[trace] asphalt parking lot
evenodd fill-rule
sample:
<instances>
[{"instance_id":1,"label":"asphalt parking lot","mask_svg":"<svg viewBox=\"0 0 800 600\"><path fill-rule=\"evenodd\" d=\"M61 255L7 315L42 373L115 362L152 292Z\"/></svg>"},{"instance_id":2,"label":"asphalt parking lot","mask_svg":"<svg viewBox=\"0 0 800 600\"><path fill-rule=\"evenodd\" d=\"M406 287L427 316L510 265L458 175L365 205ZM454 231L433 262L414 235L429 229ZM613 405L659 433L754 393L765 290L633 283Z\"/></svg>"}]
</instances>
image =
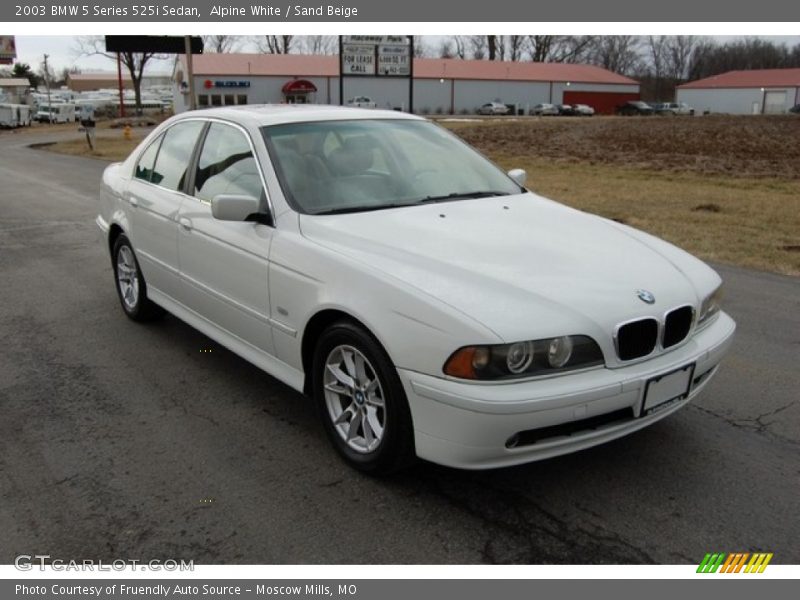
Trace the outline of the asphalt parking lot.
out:
<instances>
[{"instance_id":1,"label":"asphalt parking lot","mask_svg":"<svg viewBox=\"0 0 800 600\"><path fill-rule=\"evenodd\" d=\"M800 279L719 266L728 286L725 306L740 325L735 344L717 379L697 402L651 428L596 449L525 466L489 472L461 472L424 463L392 479L374 480L348 469L328 444L310 402L174 318L141 327L124 318L115 295L110 264L94 223L95 199L104 162L27 148L42 134L0 134L0 334L3 344L0 372L0 563L10 563L17 554L45 554L64 559L193 559L199 563L697 563L707 551L773 551L775 563L800 563L800 521L796 518L800 486Z\"/></svg>"}]
</instances>

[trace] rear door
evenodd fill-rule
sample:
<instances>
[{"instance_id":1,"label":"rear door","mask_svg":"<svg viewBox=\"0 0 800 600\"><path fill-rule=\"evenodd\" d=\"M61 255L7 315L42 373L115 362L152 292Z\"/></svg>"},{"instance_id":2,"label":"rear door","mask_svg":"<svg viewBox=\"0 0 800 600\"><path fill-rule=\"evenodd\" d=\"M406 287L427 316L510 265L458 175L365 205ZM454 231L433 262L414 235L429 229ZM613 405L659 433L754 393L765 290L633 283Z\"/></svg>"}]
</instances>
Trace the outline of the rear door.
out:
<instances>
[{"instance_id":1,"label":"rear door","mask_svg":"<svg viewBox=\"0 0 800 600\"><path fill-rule=\"evenodd\" d=\"M272 330L269 323L268 260L274 229L269 225L257 222L237 222L216 220L211 214L211 200L219 194L247 195L259 199L264 213L269 212L267 195L249 134L239 126L219 121L211 121L197 159L191 184L192 192L182 204L179 210L178 249L182 281L182 303L229 333L265 352L273 354Z\"/></svg>"},{"instance_id":2,"label":"rear door","mask_svg":"<svg viewBox=\"0 0 800 600\"><path fill-rule=\"evenodd\" d=\"M139 158L125 197L129 203L132 223L130 234L132 243L148 286L174 299L178 298L180 287L178 268L177 229L179 208L185 197L185 187L188 183L189 167L195 147L205 123L199 120L189 120L176 123L146 148Z\"/></svg>"},{"instance_id":3,"label":"rear door","mask_svg":"<svg viewBox=\"0 0 800 600\"><path fill-rule=\"evenodd\" d=\"M764 92L764 114L780 114L785 112L786 100L786 90L768 90Z\"/></svg>"}]
</instances>

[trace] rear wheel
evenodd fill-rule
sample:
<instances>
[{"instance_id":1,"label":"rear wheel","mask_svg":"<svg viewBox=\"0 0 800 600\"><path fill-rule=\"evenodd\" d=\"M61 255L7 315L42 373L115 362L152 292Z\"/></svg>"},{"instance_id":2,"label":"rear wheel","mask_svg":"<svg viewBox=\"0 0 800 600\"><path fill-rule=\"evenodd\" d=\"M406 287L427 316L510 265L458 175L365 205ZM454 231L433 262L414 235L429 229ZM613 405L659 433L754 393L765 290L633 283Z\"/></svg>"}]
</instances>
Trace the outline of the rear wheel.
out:
<instances>
[{"instance_id":1,"label":"rear wheel","mask_svg":"<svg viewBox=\"0 0 800 600\"><path fill-rule=\"evenodd\" d=\"M313 363L313 391L326 431L337 450L349 464L360 470L374 474L390 473L409 465L414 458L413 430L406 397L397 372L383 349L373 337L362 328L350 322L342 321L328 328L318 340Z\"/></svg>"},{"instance_id":2,"label":"rear wheel","mask_svg":"<svg viewBox=\"0 0 800 600\"><path fill-rule=\"evenodd\" d=\"M134 321L146 321L155 319L163 315L164 311L147 298L147 286L130 242L124 234L120 234L115 241L112 253L112 261L117 292L123 309L126 315Z\"/></svg>"}]
</instances>

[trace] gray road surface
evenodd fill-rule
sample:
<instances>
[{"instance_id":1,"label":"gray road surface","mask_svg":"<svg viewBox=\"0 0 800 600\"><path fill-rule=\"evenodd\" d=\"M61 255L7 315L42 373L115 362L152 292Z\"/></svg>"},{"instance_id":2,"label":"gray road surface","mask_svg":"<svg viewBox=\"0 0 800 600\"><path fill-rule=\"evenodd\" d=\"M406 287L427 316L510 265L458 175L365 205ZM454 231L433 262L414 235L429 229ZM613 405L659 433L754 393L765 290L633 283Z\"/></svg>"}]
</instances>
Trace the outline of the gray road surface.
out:
<instances>
[{"instance_id":1,"label":"gray road surface","mask_svg":"<svg viewBox=\"0 0 800 600\"><path fill-rule=\"evenodd\" d=\"M698 563L706 551L774 551L776 563L800 563L800 520L796 517L800 495L800 280L721 266L727 284L726 308L740 324L735 346L717 379L697 402L651 428L596 449L527 466L489 472L460 472L425 463L393 479L375 480L352 471L339 460L325 438L311 402L172 317L144 327L124 318L113 289L111 268L94 224L96 191L104 162L30 150L31 134L1 134L0 139L0 340L0 563L10 563L17 554L45 553L61 559L193 559L198 563Z\"/></svg>"}]
</instances>

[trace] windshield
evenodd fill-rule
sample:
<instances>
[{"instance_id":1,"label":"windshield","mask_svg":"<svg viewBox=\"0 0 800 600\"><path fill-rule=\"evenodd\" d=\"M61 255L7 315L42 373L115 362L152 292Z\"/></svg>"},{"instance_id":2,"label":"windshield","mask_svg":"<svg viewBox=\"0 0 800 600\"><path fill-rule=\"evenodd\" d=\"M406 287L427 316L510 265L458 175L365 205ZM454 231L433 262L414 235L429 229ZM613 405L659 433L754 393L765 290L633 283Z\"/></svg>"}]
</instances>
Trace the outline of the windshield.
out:
<instances>
[{"instance_id":1,"label":"windshield","mask_svg":"<svg viewBox=\"0 0 800 600\"><path fill-rule=\"evenodd\" d=\"M329 121L287 124L264 127L262 131L285 196L297 211L309 214L325 214L374 210L432 202L514 194L522 192L522 188L494 165L462 141L442 128L424 120L369 120Z\"/></svg>"}]
</instances>

